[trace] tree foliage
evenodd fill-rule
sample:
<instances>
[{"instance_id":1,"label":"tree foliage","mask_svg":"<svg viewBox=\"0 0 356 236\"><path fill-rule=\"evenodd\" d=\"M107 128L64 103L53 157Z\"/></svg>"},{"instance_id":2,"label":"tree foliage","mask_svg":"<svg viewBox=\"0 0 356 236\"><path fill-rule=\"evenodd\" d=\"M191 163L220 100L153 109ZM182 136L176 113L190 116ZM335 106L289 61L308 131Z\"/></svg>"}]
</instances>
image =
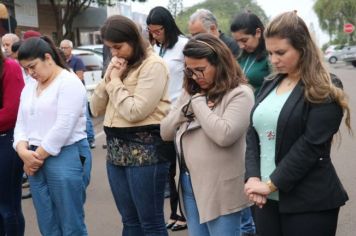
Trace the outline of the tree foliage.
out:
<instances>
[{"instance_id":1,"label":"tree foliage","mask_svg":"<svg viewBox=\"0 0 356 236\"><path fill-rule=\"evenodd\" d=\"M168 7L168 9L171 13L174 18L176 18L176 17L183 9L183 1L181 0L169 0Z\"/></svg>"},{"instance_id":2,"label":"tree foliage","mask_svg":"<svg viewBox=\"0 0 356 236\"><path fill-rule=\"evenodd\" d=\"M356 4L355 0L317 0L314 5L314 10L318 16L319 20L320 27L328 33L331 41L342 43L346 43L347 40L350 40L350 43L354 41L353 38L353 34L349 35L343 33L343 25L346 23L351 23L356 27Z\"/></svg>"},{"instance_id":3,"label":"tree foliage","mask_svg":"<svg viewBox=\"0 0 356 236\"><path fill-rule=\"evenodd\" d=\"M234 16L245 11L250 11L259 16L264 23L268 23L268 19L263 9L252 0L238 0L240 1L232 0L218 0L220 1L212 0L206 0L206 1L193 6L182 11L176 18L176 22L179 27L184 33L188 34L188 23L190 15L194 13L198 9L202 8L210 10L216 17L218 21L218 26L220 30L228 34L230 33L230 25L232 20Z\"/></svg>"},{"instance_id":4,"label":"tree foliage","mask_svg":"<svg viewBox=\"0 0 356 236\"><path fill-rule=\"evenodd\" d=\"M101 6L109 5L113 5L117 2L123 1L126 2L127 0L49 0L51 7L55 17L57 36L58 42L65 38L73 40L73 31L72 29L74 18L79 14L89 7L92 3L96 3ZM147 0L135 0L140 2L144 2ZM65 28L65 32L63 32L63 28ZM136 1L134 0L128 0L130 1Z\"/></svg>"}]
</instances>

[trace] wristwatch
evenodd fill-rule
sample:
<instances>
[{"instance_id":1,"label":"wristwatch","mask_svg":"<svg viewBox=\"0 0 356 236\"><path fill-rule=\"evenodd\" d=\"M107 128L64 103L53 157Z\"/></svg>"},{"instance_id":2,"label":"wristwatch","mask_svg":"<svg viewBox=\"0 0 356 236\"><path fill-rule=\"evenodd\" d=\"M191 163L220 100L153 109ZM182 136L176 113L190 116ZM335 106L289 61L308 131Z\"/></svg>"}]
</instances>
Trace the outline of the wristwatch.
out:
<instances>
[{"instance_id":1,"label":"wristwatch","mask_svg":"<svg viewBox=\"0 0 356 236\"><path fill-rule=\"evenodd\" d=\"M268 186L271 192L275 192L277 189L277 188L273 183L271 180L268 180L266 183Z\"/></svg>"}]
</instances>

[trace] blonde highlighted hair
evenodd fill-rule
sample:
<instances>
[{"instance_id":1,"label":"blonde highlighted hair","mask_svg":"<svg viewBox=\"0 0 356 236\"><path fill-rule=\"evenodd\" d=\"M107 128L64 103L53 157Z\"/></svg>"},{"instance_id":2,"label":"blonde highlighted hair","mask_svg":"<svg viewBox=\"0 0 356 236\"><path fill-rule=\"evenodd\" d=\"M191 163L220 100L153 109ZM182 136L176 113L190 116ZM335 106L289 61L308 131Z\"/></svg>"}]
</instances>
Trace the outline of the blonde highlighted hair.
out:
<instances>
[{"instance_id":1,"label":"blonde highlighted hair","mask_svg":"<svg viewBox=\"0 0 356 236\"><path fill-rule=\"evenodd\" d=\"M348 128L350 133L352 132L350 122L350 110L346 94L342 89L335 86L332 82L331 77L323 61L321 52L314 42L304 21L298 16L296 11L292 11L290 12L282 13L270 22L264 32L265 38L270 38L274 37L282 39L287 39L293 48L294 47L300 53L300 57L298 66L299 70L299 75L305 87L304 92L304 97L309 101L313 103L320 103L324 102L328 99L331 98L337 102L342 108L346 116L345 123Z\"/></svg>"}]
</instances>

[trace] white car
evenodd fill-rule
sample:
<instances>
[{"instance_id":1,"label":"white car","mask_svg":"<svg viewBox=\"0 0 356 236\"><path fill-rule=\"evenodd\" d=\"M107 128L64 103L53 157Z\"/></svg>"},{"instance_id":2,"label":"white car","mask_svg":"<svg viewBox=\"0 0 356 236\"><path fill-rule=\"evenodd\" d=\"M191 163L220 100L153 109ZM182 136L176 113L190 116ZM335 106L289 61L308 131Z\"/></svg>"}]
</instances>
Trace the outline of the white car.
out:
<instances>
[{"instance_id":1,"label":"white car","mask_svg":"<svg viewBox=\"0 0 356 236\"><path fill-rule=\"evenodd\" d=\"M82 50L72 49L72 54L80 58L83 62L85 66L84 76L85 88L86 86L88 100L90 100L90 98L94 90L97 85L101 80L103 65L103 61L102 57L93 52L86 50Z\"/></svg>"},{"instance_id":2,"label":"white car","mask_svg":"<svg viewBox=\"0 0 356 236\"><path fill-rule=\"evenodd\" d=\"M344 55L344 49L343 51L344 45L332 45L328 47L329 48L325 50L324 57L330 64L334 64L338 61L342 60L342 59Z\"/></svg>"},{"instance_id":3,"label":"white car","mask_svg":"<svg viewBox=\"0 0 356 236\"><path fill-rule=\"evenodd\" d=\"M83 45L78 47L78 49L82 49L86 50L93 51L93 52L98 54L101 55L103 54L103 44L97 44L93 45Z\"/></svg>"}]
</instances>

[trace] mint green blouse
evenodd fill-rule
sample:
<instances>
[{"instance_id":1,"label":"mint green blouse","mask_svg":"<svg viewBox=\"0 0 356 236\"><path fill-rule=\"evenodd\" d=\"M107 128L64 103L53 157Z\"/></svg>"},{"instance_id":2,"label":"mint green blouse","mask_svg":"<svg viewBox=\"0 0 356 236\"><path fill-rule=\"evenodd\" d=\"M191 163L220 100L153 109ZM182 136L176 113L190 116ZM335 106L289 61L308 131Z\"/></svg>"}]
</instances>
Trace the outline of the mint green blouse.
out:
<instances>
[{"instance_id":1,"label":"mint green blouse","mask_svg":"<svg viewBox=\"0 0 356 236\"><path fill-rule=\"evenodd\" d=\"M276 94L276 87L256 108L254 112L252 117L253 125L259 137L260 143L260 152L261 180L265 182L270 179L269 177L276 167L275 162L276 136L277 124L280 112L283 106L290 95L291 91L278 95ZM267 198L274 200L279 200L278 191L270 194Z\"/></svg>"},{"instance_id":2,"label":"mint green blouse","mask_svg":"<svg viewBox=\"0 0 356 236\"><path fill-rule=\"evenodd\" d=\"M271 70L268 60L267 56L257 61L256 58L256 54L252 53L248 54L245 54L241 55L238 59L238 64L239 62L240 66L248 80L250 85L256 90L254 92L255 96L256 96L260 89L265 77L266 77L270 74Z\"/></svg>"}]
</instances>

